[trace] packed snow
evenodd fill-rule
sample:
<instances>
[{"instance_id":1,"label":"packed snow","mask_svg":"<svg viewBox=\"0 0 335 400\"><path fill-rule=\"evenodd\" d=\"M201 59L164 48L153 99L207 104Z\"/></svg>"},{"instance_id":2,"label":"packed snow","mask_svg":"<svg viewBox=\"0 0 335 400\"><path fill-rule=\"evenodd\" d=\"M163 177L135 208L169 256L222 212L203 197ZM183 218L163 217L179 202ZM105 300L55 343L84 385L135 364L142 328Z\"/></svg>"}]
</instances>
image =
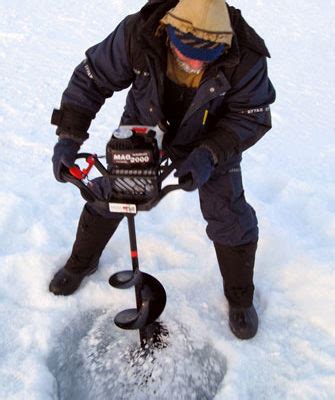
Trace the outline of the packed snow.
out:
<instances>
[{"instance_id":1,"label":"packed snow","mask_svg":"<svg viewBox=\"0 0 335 400\"><path fill-rule=\"evenodd\" d=\"M0 317L2 322L0 340L0 399L38 400L57 399L209 399L224 400L297 399L302 400L333 399L335 395L335 267L335 197L334 42L335 0L315 2L281 0L263 1L232 0L230 4L242 9L244 17L264 37L272 55L269 65L269 73L277 92L277 102L272 106L273 128L257 145L245 153L242 168L247 199L257 211L260 228L260 238L255 271L255 303L260 319L259 333L250 341L239 341L228 329L227 304L222 293L222 284L213 248L206 235L196 193L176 192L169 195L152 211L138 214L136 221L141 268L161 280L167 292L168 300L162 319L170 331L168 347L159 351L152 359L131 367L127 359L137 340L136 333L121 331L112 322L119 311L134 305L133 291L112 289L107 282L111 273L130 268L127 227L124 221L104 252L98 272L86 280L78 292L69 297L56 297L48 292L48 281L68 257L74 238L78 219L84 202L73 185L56 183L52 173L51 156L56 137L50 119L52 109L59 106L60 97L75 67L84 57L84 50L106 37L124 16L139 9L143 3L138 0L97 0L89 2L57 0L1 0L0 5L0 141L1 145L0 230ZM126 93L117 93L106 103L91 127L91 136L81 150L103 154L106 143L122 112Z\"/></svg>"}]
</instances>

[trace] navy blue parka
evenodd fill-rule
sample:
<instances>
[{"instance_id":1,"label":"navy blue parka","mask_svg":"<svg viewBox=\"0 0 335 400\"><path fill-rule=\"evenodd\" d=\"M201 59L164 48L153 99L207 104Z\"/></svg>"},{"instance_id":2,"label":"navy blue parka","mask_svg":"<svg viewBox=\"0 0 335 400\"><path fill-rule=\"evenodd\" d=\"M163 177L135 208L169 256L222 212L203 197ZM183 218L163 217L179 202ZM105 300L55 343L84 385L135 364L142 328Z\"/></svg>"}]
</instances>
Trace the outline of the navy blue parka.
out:
<instances>
[{"instance_id":1,"label":"navy blue parka","mask_svg":"<svg viewBox=\"0 0 335 400\"><path fill-rule=\"evenodd\" d=\"M208 224L207 232L210 239L221 244L234 246L257 241L258 235L257 221L254 209L245 201L240 168L241 154L259 140L271 127L270 105L275 99L275 92L268 77L266 58L269 54L264 42L244 20L239 10L228 6L234 33L232 47L216 61L206 68L201 83L172 140L165 143L165 149L172 158L184 159L196 147L202 144L209 146L217 154L219 161L210 179L199 191L201 210ZM159 21L169 9L176 5L176 0L155 0L148 2L138 13L127 16L105 40L87 50L85 60L76 68L62 97L61 115L57 122L59 135L63 132L84 139L88 137L87 131L91 121L104 103L113 93L130 87L120 124L135 124L155 126L166 126L164 111L164 84L166 76L166 62L167 56L166 36L156 34Z\"/></svg>"}]
</instances>

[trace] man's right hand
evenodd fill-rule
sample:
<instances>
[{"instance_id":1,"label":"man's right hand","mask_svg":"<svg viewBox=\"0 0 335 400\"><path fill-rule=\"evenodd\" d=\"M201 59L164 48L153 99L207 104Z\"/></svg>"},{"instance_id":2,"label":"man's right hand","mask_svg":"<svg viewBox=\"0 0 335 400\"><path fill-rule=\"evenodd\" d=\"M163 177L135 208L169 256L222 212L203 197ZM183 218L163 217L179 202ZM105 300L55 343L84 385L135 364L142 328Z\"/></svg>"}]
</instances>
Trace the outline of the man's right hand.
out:
<instances>
[{"instance_id":1,"label":"man's right hand","mask_svg":"<svg viewBox=\"0 0 335 400\"><path fill-rule=\"evenodd\" d=\"M62 173L66 168L68 169L74 166L77 155L80 148L80 144L71 139L66 138L61 138L56 144L54 148L54 153L52 158L54 175L57 181L62 182L66 182L62 178Z\"/></svg>"}]
</instances>

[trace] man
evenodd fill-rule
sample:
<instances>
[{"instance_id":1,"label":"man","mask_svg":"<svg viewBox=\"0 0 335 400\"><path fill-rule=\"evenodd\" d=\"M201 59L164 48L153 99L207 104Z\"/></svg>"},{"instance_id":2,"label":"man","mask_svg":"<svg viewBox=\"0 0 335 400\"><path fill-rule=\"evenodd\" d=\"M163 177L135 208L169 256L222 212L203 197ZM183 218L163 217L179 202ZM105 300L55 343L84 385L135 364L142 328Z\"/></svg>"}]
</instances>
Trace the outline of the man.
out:
<instances>
[{"instance_id":1,"label":"man","mask_svg":"<svg viewBox=\"0 0 335 400\"><path fill-rule=\"evenodd\" d=\"M72 166L80 146L89 136L87 132L91 122L107 98L131 85L120 124L159 126L166 131L163 144L168 155L180 165L176 173L179 178L190 176L186 190L199 189L200 204L203 216L207 222L207 234L213 242L224 283L224 292L229 304L229 324L233 334L242 339L249 339L257 333L258 319L253 303L253 270L258 237L257 219L254 210L245 200L240 169L241 153L254 144L272 127L269 106L275 100L275 93L267 74L266 58L269 54L264 42L242 17L240 11L227 5L224 0L151 0L137 13L126 17L106 39L86 52L86 59L76 68L62 99L60 110L55 110L53 116L59 138L54 150L53 162L56 179L60 181L62 168ZM77 289L84 277L95 272L101 253L121 220L120 214L103 215L87 203L82 213L71 256L63 268L54 275L49 288L54 294L69 295Z\"/></svg>"}]
</instances>

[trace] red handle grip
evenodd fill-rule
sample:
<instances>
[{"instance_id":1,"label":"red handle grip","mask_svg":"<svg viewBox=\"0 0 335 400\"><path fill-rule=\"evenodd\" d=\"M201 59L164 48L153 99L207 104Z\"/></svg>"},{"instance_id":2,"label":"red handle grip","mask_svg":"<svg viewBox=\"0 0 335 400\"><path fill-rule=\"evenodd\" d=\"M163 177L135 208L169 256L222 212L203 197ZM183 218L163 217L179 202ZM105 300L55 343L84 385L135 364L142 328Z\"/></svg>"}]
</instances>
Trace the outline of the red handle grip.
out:
<instances>
[{"instance_id":1,"label":"red handle grip","mask_svg":"<svg viewBox=\"0 0 335 400\"><path fill-rule=\"evenodd\" d=\"M71 174L71 175L80 180L86 178L90 171L93 166L94 166L95 162L95 157L91 155L92 156L90 156L86 158L86 163L87 161L88 165L87 167L82 169L82 170L76 165L75 165L69 169L69 171Z\"/></svg>"}]
</instances>

